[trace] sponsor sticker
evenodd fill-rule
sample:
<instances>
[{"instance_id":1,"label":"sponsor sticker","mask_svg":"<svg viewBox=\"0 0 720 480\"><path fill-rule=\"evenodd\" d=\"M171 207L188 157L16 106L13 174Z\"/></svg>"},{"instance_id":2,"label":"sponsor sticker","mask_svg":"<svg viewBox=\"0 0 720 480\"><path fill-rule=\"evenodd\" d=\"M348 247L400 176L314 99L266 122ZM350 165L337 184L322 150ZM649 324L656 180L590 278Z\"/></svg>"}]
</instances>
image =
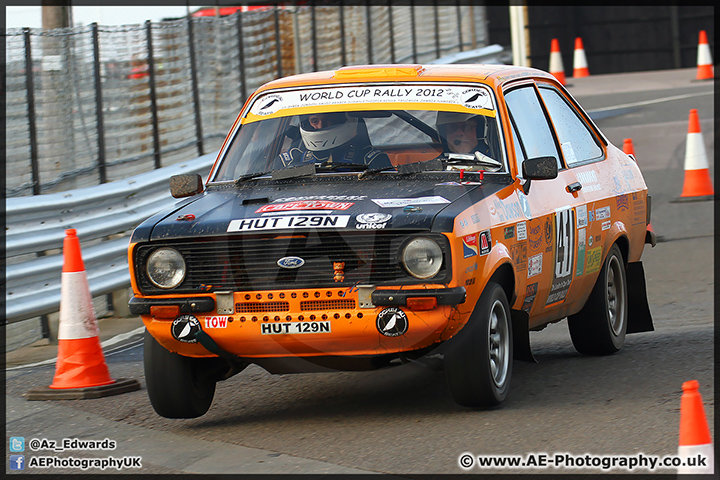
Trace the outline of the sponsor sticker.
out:
<instances>
[{"instance_id":1,"label":"sponsor sticker","mask_svg":"<svg viewBox=\"0 0 720 480\"><path fill-rule=\"evenodd\" d=\"M425 196L427 197L409 198L371 199L372 201L382 208L398 208L410 205L448 204L452 202L442 196Z\"/></svg>"},{"instance_id":2,"label":"sponsor sticker","mask_svg":"<svg viewBox=\"0 0 720 480\"><path fill-rule=\"evenodd\" d=\"M470 110L494 110L493 96L488 88L482 87L467 88L463 86L449 85L426 85L412 86L380 85L372 86L363 85L359 86L342 86L293 90L280 93L271 93L263 96L256 100L249 113L260 116L266 116L277 112L281 109L288 109L315 106L384 103L422 103L445 104L456 108L460 105ZM250 117L244 121L253 120Z\"/></svg>"},{"instance_id":3,"label":"sponsor sticker","mask_svg":"<svg viewBox=\"0 0 720 480\"><path fill-rule=\"evenodd\" d=\"M527 239L527 225L525 221L521 222L518 222L517 227L517 241L522 241Z\"/></svg>"},{"instance_id":4,"label":"sponsor sticker","mask_svg":"<svg viewBox=\"0 0 720 480\"><path fill-rule=\"evenodd\" d=\"M303 200L284 203L275 203L263 206L254 212L257 213L272 213L288 211L307 210L326 210L330 211L335 210L346 210L353 206L354 202L339 202L319 200Z\"/></svg>"},{"instance_id":5,"label":"sponsor sticker","mask_svg":"<svg viewBox=\"0 0 720 480\"><path fill-rule=\"evenodd\" d=\"M528 278L535 276L542 273L542 260L543 254L541 253L528 258Z\"/></svg>"},{"instance_id":6,"label":"sponsor sticker","mask_svg":"<svg viewBox=\"0 0 720 480\"><path fill-rule=\"evenodd\" d=\"M481 256L489 254L491 250L492 246L492 242L491 237L490 230L487 230L479 233L479 242L480 254Z\"/></svg>"},{"instance_id":7,"label":"sponsor sticker","mask_svg":"<svg viewBox=\"0 0 720 480\"><path fill-rule=\"evenodd\" d=\"M611 214L611 210L609 206L601 208L595 210L595 220L602 220L610 218Z\"/></svg>"},{"instance_id":8,"label":"sponsor sticker","mask_svg":"<svg viewBox=\"0 0 720 480\"><path fill-rule=\"evenodd\" d=\"M577 229L583 228L588 226L587 205L582 205L577 207L576 206L577 224Z\"/></svg>"},{"instance_id":9,"label":"sponsor sticker","mask_svg":"<svg viewBox=\"0 0 720 480\"><path fill-rule=\"evenodd\" d=\"M603 231L607 230L611 228L611 221L609 220L602 222L602 231Z\"/></svg>"},{"instance_id":10,"label":"sponsor sticker","mask_svg":"<svg viewBox=\"0 0 720 480\"><path fill-rule=\"evenodd\" d=\"M383 335L389 337L396 337L404 334L407 332L409 323L407 316L400 308L394 307L388 307L380 312L377 317L376 324L378 331Z\"/></svg>"},{"instance_id":11,"label":"sponsor sticker","mask_svg":"<svg viewBox=\"0 0 720 480\"><path fill-rule=\"evenodd\" d=\"M519 272L523 271L526 267L527 263L527 247L526 243L516 243L510 246L510 250L511 256L515 265L515 271Z\"/></svg>"},{"instance_id":12,"label":"sponsor sticker","mask_svg":"<svg viewBox=\"0 0 720 480\"><path fill-rule=\"evenodd\" d=\"M479 251L478 247L477 234L473 234L462 237L463 247L463 254L464 258L469 258L478 255Z\"/></svg>"},{"instance_id":13,"label":"sponsor sticker","mask_svg":"<svg viewBox=\"0 0 720 480\"><path fill-rule=\"evenodd\" d=\"M600 269L601 265L602 257L602 247L595 247L597 248L592 248L587 251L587 256L585 272L589 274L596 272Z\"/></svg>"},{"instance_id":14,"label":"sponsor sticker","mask_svg":"<svg viewBox=\"0 0 720 480\"><path fill-rule=\"evenodd\" d=\"M524 301L522 306L522 310L529 313L532 308L538 289L538 284L537 282L526 286L526 293Z\"/></svg>"},{"instance_id":15,"label":"sponsor sticker","mask_svg":"<svg viewBox=\"0 0 720 480\"><path fill-rule=\"evenodd\" d=\"M593 169L588 171L580 171L576 173L576 177L578 181L582 184L584 192L589 192L601 190L601 186L597 177L597 173Z\"/></svg>"},{"instance_id":16,"label":"sponsor sticker","mask_svg":"<svg viewBox=\"0 0 720 480\"><path fill-rule=\"evenodd\" d=\"M577 231L578 235L578 243L577 264L575 276L583 275L584 271L585 261L586 229L582 228Z\"/></svg>"},{"instance_id":17,"label":"sponsor sticker","mask_svg":"<svg viewBox=\"0 0 720 480\"><path fill-rule=\"evenodd\" d=\"M233 220L228 224L227 232L271 230L302 228L341 228L346 227L350 219L350 215L293 215L291 216L274 216Z\"/></svg>"},{"instance_id":18,"label":"sponsor sticker","mask_svg":"<svg viewBox=\"0 0 720 480\"><path fill-rule=\"evenodd\" d=\"M253 106L252 113L263 116L269 115L274 113L278 111L283 105L283 96L276 94L269 94L258 100Z\"/></svg>"},{"instance_id":19,"label":"sponsor sticker","mask_svg":"<svg viewBox=\"0 0 720 480\"><path fill-rule=\"evenodd\" d=\"M504 229L504 238L506 239L510 239L514 237L515 235L515 227L513 226L509 226Z\"/></svg>"},{"instance_id":20,"label":"sponsor sticker","mask_svg":"<svg viewBox=\"0 0 720 480\"><path fill-rule=\"evenodd\" d=\"M629 202L628 195L626 194L621 194L623 195L618 195L616 198L616 206L618 211L622 211L630 209L629 208Z\"/></svg>"},{"instance_id":21,"label":"sponsor sticker","mask_svg":"<svg viewBox=\"0 0 720 480\"><path fill-rule=\"evenodd\" d=\"M231 317L225 316L209 316L205 318L205 328L226 328L228 324L228 319Z\"/></svg>"},{"instance_id":22,"label":"sponsor sticker","mask_svg":"<svg viewBox=\"0 0 720 480\"><path fill-rule=\"evenodd\" d=\"M393 216L389 214L379 213L365 213L357 215L355 229L368 229L372 230L379 229L383 229L386 227L387 223Z\"/></svg>"},{"instance_id":23,"label":"sponsor sticker","mask_svg":"<svg viewBox=\"0 0 720 480\"><path fill-rule=\"evenodd\" d=\"M184 343L195 343L198 341L195 337L196 333L200 330L200 323L198 319L192 315L187 314L176 318L171 325L171 335L177 340Z\"/></svg>"}]
</instances>

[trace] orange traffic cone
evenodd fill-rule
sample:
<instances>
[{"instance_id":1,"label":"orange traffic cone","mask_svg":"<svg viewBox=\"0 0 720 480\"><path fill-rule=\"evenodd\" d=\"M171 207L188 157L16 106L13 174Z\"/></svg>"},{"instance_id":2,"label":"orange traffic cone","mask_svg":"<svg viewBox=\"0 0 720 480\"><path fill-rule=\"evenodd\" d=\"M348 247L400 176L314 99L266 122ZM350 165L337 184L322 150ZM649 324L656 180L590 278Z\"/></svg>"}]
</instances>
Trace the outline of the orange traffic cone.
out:
<instances>
[{"instance_id":1,"label":"orange traffic cone","mask_svg":"<svg viewBox=\"0 0 720 480\"><path fill-rule=\"evenodd\" d=\"M709 166L706 152L699 121L697 109L691 109L689 116L689 124L686 145L684 170L685 168L685 176L683 190L679 200L691 201L696 200L706 200L711 199L714 195L714 191L709 172Z\"/></svg>"},{"instance_id":2,"label":"orange traffic cone","mask_svg":"<svg viewBox=\"0 0 720 480\"><path fill-rule=\"evenodd\" d=\"M139 389L139 383L135 380L125 380L118 383L110 377L99 340L99 332L80 248L80 244L75 229L67 229L63 245L64 261L61 282L61 300L59 318L58 343L58 354L53 382L47 389L42 388L30 390L27 395L29 400L95 398Z\"/></svg>"},{"instance_id":3,"label":"orange traffic cone","mask_svg":"<svg viewBox=\"0 0 720 480\"><path fill-rule=\"evenodd\" d=\"M714 474L714 457L712 441L699 389L699 383L696 379L682 383L683 393L681 398L679 444L678 455L682 460L682 464L678 469L678 474Z\"/></svg>"},{"instance_id":4,"label":"orange traffic cone","mask_svg":"<svg viewBox=\"0 0 720 480\"><path fill-rule=\"evenodd\" d=\"M699 32L699 39L697 55L697 73L696 80L714 79L714 74L712 60L706 32L704 29Z\"/></svg>"},{"instance_id":5,"label":"orange traffic cone","mask_svg":"<svg viewBox=\"0 0 720 480\"><path fill-rule=\"evenodd\" d=\"M575 40L575 44L573 60L573 68L574 66L573 76L574 78L585 77L590 75L583 45L582 39L578 36Z\"/></svg>"},{"instance_id":6,"label":"orange traffic cone","mask_svg":"<svg viewBox=\"0 0 720 480\"><path fill-rule=\"evenodd\" d=\"M551 49L549 65L549 71L562 85L566 85L566 81L563 63L558 40L554 37L551 42Z\"/></svg>"},{"instance_id":7,"label":"orange traffic cone","mask_svg":"<svg viewBox=\"0 0 720 480\"><path fill-rule=\"evenodd\" d=\"M627 138L623 140L623 152L628 155L632 155L633 160L636 160L635 155L634 148L632 140L633 139Z\"/></svg>"}]
</instances>

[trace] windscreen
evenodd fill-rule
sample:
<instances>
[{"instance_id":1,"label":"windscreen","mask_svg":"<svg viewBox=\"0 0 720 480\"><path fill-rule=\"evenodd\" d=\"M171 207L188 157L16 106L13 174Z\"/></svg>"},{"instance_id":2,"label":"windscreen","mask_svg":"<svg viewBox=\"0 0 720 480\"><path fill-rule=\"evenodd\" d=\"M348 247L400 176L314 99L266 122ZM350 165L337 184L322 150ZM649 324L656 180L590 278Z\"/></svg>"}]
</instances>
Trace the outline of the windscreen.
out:
<instances>
[{"instance_id":1,"label":"windscreen","mask_svg":"<svg viewBox=\"0 0 720 480\"><path fill-rule=\"evenodd\" d=\"M505 164L492 90L482 85L394 85L334 86L270 92L257 97L244 114L226 149L212 182L230 181L308 164L353 166L358 168L391 170L401 164L429 161L448 153L481 154Z\"/></svg>"}]
</instances>

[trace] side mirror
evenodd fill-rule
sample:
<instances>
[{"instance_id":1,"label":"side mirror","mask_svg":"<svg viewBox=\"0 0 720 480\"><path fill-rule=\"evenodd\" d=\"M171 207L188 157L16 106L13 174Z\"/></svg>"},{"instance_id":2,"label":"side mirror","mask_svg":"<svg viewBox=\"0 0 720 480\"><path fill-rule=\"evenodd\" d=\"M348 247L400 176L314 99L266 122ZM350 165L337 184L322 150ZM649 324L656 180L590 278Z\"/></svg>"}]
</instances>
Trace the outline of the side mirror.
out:
<instances>
[{"instance_id":1,"label":"side mirror","mask_svg":"<svg viewBox=\"0 0 720 480\"><path fill-rule=\"evenodd\" d=\"M204 190L201 175L197 174L183 174L179 175L170 176L170 187L171 195L175 198L182 198L194 195L200 193Z\"/></svg>"},{"instance_id":2,"label":"side mirror","mask_svg":"<svg viewBox=\"0 0 720 480\"><path fill-rule=\"evenodd\" d=\"M545 157L536 157L525 160L522 164L522 169L523 177L529 180L555 179L558 175L557 158L550 156Z\"/></svg>"}]
</instances>

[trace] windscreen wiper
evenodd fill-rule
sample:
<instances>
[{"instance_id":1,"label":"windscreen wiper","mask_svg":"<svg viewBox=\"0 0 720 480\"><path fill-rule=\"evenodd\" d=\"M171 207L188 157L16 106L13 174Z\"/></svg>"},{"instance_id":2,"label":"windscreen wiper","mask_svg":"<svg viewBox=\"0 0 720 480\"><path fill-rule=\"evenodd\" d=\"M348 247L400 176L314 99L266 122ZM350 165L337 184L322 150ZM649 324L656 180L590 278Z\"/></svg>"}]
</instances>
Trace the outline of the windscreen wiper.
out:
<instances>
[{"instance_id":1,"label":"windscreen wiper","mask_svg":"<svg viewBox=\"0 0 720 480\"><path fill-rule=\"evenodd\" d=\"M351 171L365 171L369 169L368 165L364 164L349 163L335 162L329 163L325 162L316 165L316 171L344 171L342 170Z\"/></svg>"},{"instance_id":2,"label":"windscreen wiper","mask_svg":"<svg viewBox=\"0 0 720 480\"><path fill-rule=\"evenodd\" d=\"M235 180L235 185L239 185L241 182L252 179L262 176L266 176L271 174L274 172L270 171L265 171L267 172L259 172L249 173L242 175Z\"/></svg>"},{"instance_id":3,"label":"windscreen wiper","mask_svg":"<svg viewBox=\"0 0 720 480\"><path fill-rule=\"evenodd\" d=\"M258 177L272 175L272 180L279 180L299 177L316 174L315 165L314 163L308 163L308 164L296 167L292 167L288 168L271 170L272 171L250 173L242 175L235 180L235 185L237 185L244 181L256 178Z\"/></svg>"}]
</instances>

